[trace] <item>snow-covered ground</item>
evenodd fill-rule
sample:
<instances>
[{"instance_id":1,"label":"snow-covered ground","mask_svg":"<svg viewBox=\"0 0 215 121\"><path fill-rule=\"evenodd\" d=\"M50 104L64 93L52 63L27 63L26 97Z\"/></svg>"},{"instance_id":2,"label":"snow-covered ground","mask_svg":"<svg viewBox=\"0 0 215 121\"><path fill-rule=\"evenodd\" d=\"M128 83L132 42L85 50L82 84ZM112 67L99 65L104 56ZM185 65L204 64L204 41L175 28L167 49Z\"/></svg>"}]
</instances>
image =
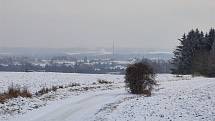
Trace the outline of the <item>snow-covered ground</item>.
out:
<instances>
[{"instance_id":1,"label":"snow-covered ground","mask_svg":"<svg viewBox=\"0 0 215 121\"><path fill-rule=\"evenodd\" d=\"M102 75L96 74L92 75L88 74L74 74L52 73L12 73L4 72L0 74L0 91L6 90L11 83L26 86L33 93L39 90L43 87L51 87L54 85L67 85L73 83L79 83L81 86L60 89L55 92L50 92L47 94L40 96L35 96L29 99L23 98L20 97L9 101L4 104L0 104L0 120L3 121L67 121L144 121L196 121L215 121L215 79L211 78L197 77L193 78L189 76L178 77L168 74L161 74L156 77L156 79L160 85L155 88L151 97L146 97L139 95L134 95L130 94L125 90L123 80L124 82L124 75L108 75L104 74ZM99 79L103 79L115 83L105 84L100 84L96 81Z\"/></svg>"},{"instance_id":2,"label":"snow-covered ground","mask_svg":"<svg viewBox=\"0 0 215 121\"><path fill-rule=\"evenodd\" d=\"M18 85L23 87L27 87L31 92L35 92L39 90L43 87L49 87L61 85L68 85L74 83L76 83L88 85L94 83L92 82L97 82L98 79L102 79L114 82L118 82L121 81L122 83L124 76L122 75L118 75L98 74L86 74L66 73L62 73L42 72L26 72L28 73L22 72L0 72L0 92L7 90L8 86L12 85Z\"/></svg>"}]
</instances>

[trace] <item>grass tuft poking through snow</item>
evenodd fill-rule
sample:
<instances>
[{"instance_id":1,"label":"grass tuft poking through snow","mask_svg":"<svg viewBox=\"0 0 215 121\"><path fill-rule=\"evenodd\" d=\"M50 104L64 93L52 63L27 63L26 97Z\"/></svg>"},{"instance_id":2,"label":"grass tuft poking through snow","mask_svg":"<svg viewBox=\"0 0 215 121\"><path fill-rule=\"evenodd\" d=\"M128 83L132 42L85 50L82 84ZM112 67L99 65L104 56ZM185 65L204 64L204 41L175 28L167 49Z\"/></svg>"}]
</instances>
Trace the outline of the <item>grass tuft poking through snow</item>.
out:
<instances>
[{"instance_id":1,"label":"grass tuft poking through snow","mask_svg":"<svg viewBox=\"0 0 215 121\"><path fill-rule=\"evenodd\" d=\"M21 89L19 86L14 86L12 83L12 85L8 87L8 91L4 92L5 93L0 94L0 103L3 103L10 99L20 97L18 96L23 97L31 98L32 96L32 95L29 90L25 87Z\"/></svg>"},{"instance_id":2,"label":"grass tuft poking through snow","mask_svg":"<svg viewBox=\"0 0 215 121\"><path fill-rule=\"evenodd\" d=\"M112 84L113 82L106 80L102 79L98 79L97 82L100 84Z\"/></svg>"},{"instance_id":3,"label":"grass tuft poking through snow","mask_svg":"<svg viewBox=\"0 0 215 121\"><path fill-rule=\"evenodd\" d=\"M52 88L44 87L42 89L35 93L36 96L40 96L48 93L53 91L54 92L55 92L59 89L63 89L71 87L80 86L80 84L78 83L74 83L66 85L54 86L50 87Z\"/></svg>"}]
</instances>

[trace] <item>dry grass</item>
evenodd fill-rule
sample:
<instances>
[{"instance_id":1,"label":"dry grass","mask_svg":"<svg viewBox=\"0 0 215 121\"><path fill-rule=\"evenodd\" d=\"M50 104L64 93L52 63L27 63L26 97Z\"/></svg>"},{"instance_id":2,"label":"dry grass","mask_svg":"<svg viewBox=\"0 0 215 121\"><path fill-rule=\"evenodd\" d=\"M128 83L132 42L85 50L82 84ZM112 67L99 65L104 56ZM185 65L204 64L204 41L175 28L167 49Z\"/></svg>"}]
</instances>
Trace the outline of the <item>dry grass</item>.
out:
<instances>
[{"instance_id":1,"label":"dry grass","mask_svg":"<svg viewBox=\"0 0 215 121\"><path fill-rule=\"evenodd\" d=\"M81 85L77 83L73 83L71 84L63 86L65 85L56 86L52 86L51 88L44 87L40 90L38 92L37 91L35 95L40 96L48 93L52 91L55 92L59 89L62 89L76 86L80 86Z\"/></svg>"},{"instance_id":2,"label":"dry grass","mask_svg":"<svg viewBox=\"0 0 215 121\"><path fill-rule=\"evenodd\" d=\"M56 86L52 86L52 91L57 91L58 87Z\"/></svg>"},{"instance_id":3,"label":"dry grass","mask_svg":"<svg viewBox=\"0 0 215 121\"><path fill-rule=\"evenodd\" d=\"M143 95L147 96L151 96L151 91L149 90L143 90L142 94L143 92Z\"/></svg>"},{"instance_id":4,"label":"dry grass","mask_svg":"<svg viewBox=\"0 0 215 121\"><path fill-rule=\"evenodd\" d=\"M82 86L78 83L72 83L70 84L65 86L65 88L78 86Z\"/></svg>"},{"instance_id":5,"label":"dry grass","mask_svg":"<svg viewBox=\"0 0 215 121\"><path fill-rule=\"evenodd\" d=\"M25 88L20 88L20 86L15 86L12 84L9 88L8 86L8 90L6 92L2 93L0 93L0 103L3 103L10 99L20 97L18 96L22 97L26 97L28 98L32 97L32 95L28 90L28 89L24 87ZM42 89L35 93L36 96L40 96L48 93L52 91L55 92L59 89L62 89L71 87L80 86L80 84L78 83L72 83L67 85L63 86L65 85L55 86L50 87L52 88L43 87Z\"/></svg>"},{"instance_id":6,"label":"dry grass","mask_svg":"<svg viewBox=\"0 0 215 121\"><path fill-rule=\"evenodd\" d=\"M100 84L111 84L114 83L106 80L105 80L99 79L96 81Z\"/></svg>"},{"instance_id":7,"label":"dry grass","mask_svg":"<svg viewBox=\"0 0 215 121\"><path fill-rule=\"evenodd\" d=\"M28 88L22 88L22 89L18 86L13 86L13 85L7 88L9 89L5 92L0 94L0 103L3 103L10 99L20 97L18 96L30 98L32 97L32 94L26 89Z\"/></svg>"},{"instance_id":8,"label":"dry grass","mask_svg":"<svg viewBox=\"0 0 215 121\"><path fill-rule=\"evenodd\" d=\"M44 87L42 89L35 93L37 94L34 95L38 95L36 96L46 94L51 91L51 89Z\"/></svg>"}]
</instances>

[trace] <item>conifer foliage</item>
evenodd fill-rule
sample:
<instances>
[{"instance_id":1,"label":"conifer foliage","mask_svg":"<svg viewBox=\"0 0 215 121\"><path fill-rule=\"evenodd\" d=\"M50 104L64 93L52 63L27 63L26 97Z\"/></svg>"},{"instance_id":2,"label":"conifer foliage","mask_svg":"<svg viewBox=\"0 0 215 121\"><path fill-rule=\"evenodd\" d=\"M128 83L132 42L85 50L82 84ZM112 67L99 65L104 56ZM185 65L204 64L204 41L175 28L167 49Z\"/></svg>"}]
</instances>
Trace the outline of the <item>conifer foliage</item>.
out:
<instances>
[{"instance_id":1,"label":"conifer foliage","mask_svg":"<svg viewBox=\"0 0 215 121\"><path fill-rule=\"evenodd\" d=\"M215 76L215 73L213 74L215 71L215 63L213 62L215 55L215 31L214 29L210 29L209 33L204 33L202 32L197 29L195 30L191 30L188 34L184 34L180 40L179 38L180 44L180 45L176 47L176 48L173 53L174 53L174 56L172 60L173 67L172 69L172 73L177 74L198 74L206 76Z\"/></svg>"}]
</instances>

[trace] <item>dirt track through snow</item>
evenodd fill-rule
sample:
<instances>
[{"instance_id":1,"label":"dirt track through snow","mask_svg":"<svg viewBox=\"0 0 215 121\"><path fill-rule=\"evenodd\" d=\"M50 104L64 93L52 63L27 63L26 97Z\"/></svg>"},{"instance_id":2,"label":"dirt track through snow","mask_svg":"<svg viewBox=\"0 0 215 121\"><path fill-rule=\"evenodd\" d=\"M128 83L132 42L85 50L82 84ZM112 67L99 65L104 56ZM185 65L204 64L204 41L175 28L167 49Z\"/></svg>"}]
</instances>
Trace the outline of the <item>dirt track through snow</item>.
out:
<instances>
[{"instance_id":1,"label":"dirt track through snow","mask_svg":"<svg viewBox=\"0 0 215 121\"><path fill-rule=\"evenodd\" d=\"M29 113L29 114L25 116L20 118L19 120L26 121L86 121L90 118L92 118L99 109L103 106L108 103L112 103L113 102L122 96L126 94L125 93L124 89L117 89L115 90L110 91L105 91L102 93L91 95L90 96L88 95L81 97L76 98L78 99L68 99L64 101L61 102L60 106L54 107L49 107L51 106L44 107L43 112L37 112L33 114Z\"/></svg>"}]
</instances>

